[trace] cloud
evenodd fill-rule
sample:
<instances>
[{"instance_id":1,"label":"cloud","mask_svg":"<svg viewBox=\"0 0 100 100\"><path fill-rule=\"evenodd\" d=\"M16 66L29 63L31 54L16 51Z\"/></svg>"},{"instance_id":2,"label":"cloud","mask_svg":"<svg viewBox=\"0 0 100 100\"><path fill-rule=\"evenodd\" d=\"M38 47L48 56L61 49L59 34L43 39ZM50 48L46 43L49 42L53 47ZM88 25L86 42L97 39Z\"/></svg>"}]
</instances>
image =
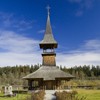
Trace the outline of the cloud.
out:
<instances>
[{"instance_id":1,"label":"cloud","mask_svg":"<svg viewBox=\"0 0 100 100\"><path fill-rule=\"evenodd\" d=\"M24 33L21 31L25 31L32 28L33 26L33 21L27 20L25 18L21 18L16 16L12 13L10 13L0 12L0 66L8 66L19 65L34 64L41 63L41 55L39 47L39 43L40 41L33 38L33 39L27 37L21 34L22 33Z\"/></svg>"},{"instance_id":2,"label":"cloud","mask_svg":"<svg viewBox=\"0 0 100 100\"><path fill-rule=\"evenodd\" d=\"M6 66L10 66L21 65L28 65L26 64L30 65L33 64L37 64L41 62L41 58L40 60L41 56L41 55L37 53L35 55L35 52L31 53L25 53L27 54L23 53L15 53L11 52L7 52L5 53L0 53L0 67Z\"/></svg>"},{"instance_id":3,"label":"cloud","mask_svg":"<svg viewBox=\"0 0 100 100\"><path fill-rule=\"evenodd\" d=\"M27 20L27 22L25 18L19 19L15 17L17 16L13 15L15 14L9 13L0 12L0 24L1 22L0 28L5 29L15 29L20 31L24 31L32 28L33 27L33 23L34 21Z\"/></svg>"},{"instance_id":4,"label":"cloud","mask_svg":"<svg viewBox=\"0 0 100 100\"><path fill-rule=\"evenodd\" d=\"M38 44L39 44L39 40L31 39L21 35L17 35L19 34L12 31L2 31L1 29L0 34L0 66L4 66L11 65L11 66L15 65L19 65L22 64L20 65L31 64L36 64L40 62L41 61L40 57L41 59L41 55L40 50Z\"/></svg>"},{"instance_id":5,"label":"cloud","mask_svg":"<svg viewBox=\"0 0 100 100\"><path fill-rule=\"evenodd\" d=\"M97 51L98 50L99 52L100 46L100 40L94 40L96 39L92 40L86 41L84 47L90 50L96 50Z\"/></svg>"},{"instance_id":6,"label":"cloud","mask_svg":"<svg viewBox=\"0 0 100 100\"><path fill-rule=\"evenodd\" d=\"M41 41L37 40L28 38L22 35L18 35L18 33L11 31L6 31L0 30L0 66L5 66L12 65L10 66L17 65L23 65L30 64L28 65L40 63L41 65L42 61L41 52L42 52L39 47L39 42ZM65 66L70 67L77 65L99 65L100 63L100 40L99 40L93 39L95 40L88 40L83 43L80 47L75 50L72 50L68 52L63 53L61 52L57 52L57 56L56 57L57 61L57 65L61 65Z\"/></svg>"},{"instance_id":7,"label":"cloud","mask_svg":"<svg viewBox=\"0 0 100 100\"><path fill-rule=\"evenodd\" d=\"M95 40L91 40L85 41L85 44L84 44L79 48L76 50L71 51L66 53L58 53L57 58L58 65L63 65L64 66L71 67L77 65L77 66L82 65L99 65L100 63L100 40L99 40L93 39Z\"/></svg>"},{"instance_id":8,"label":"cloud","mask_svg":"<svg viewBox=\"0 0 100 100\"><path fill-rule=\"evenodd\" d=\"M44 33L45 32L44 28L43 30L39 30L38 33Z\"/></svg>"},{"instance_id":9,"label":"cloud","mask_svg":"<svg viewBox=\"0 0 100 100\"><path fill-rule=\"evenodd\" d=\"M67 0L71 3L75 3L79 5L79 7L84 8L86 8L87 9L92 7L95 0Z\"/></svg>"},{"instance_id":10,"label":"cloud","mask_svg":"<svg viewBox=\"0 0 100 100\"><path fill-rule=\"evenodd\" d=\"M77 5L78 7L75 14L77 16L82 16L85 10L88 10L92 8L95 1L96 0L68 0L69 2L73 4L73 3Z\"/></svg>"},{"instance_id":11,"label":"cloud","mask_svg":"<svg viewBox=\"0 0 100 100\"><path fill-rule=\"evenodd\" d=\"M100 63L100 53L90 52L82 52L84 53L80 52L82 53L78 53L66 54L58 54L57 61L58 61L58 65L64 65L62 66L72 67L76 65L78 66L83 65L99 65Z\"/></svg>"},{"instance_id":12,"label":"cloud","mask_svg":"<svg viewBox=\"0 0 100 100\"><path fill-rule=\"evenodd\" d=\"M17 35L19 34L12 31L1 31L0 34L0 48L5 49L3 50L11 51L16 53L20 52L21 53L28 52L32 52L34 49L34 47L36 51L38 49L37 45L39 42L40 41L36 40L29 39L26 37L19 35Z\"/></svg>"}]
</instances>

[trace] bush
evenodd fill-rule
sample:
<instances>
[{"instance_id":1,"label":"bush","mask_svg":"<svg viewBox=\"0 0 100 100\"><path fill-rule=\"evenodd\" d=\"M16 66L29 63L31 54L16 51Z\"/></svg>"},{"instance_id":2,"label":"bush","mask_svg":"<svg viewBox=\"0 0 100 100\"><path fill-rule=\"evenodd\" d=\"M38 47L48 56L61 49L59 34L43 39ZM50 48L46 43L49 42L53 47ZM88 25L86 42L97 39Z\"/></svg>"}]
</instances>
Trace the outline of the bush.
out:
<instances>
[{"instance_id":1,"label":"bush","mask_svg":"<svg viewBox=\"0 0 100 100\"><path fill-rule=\"evenodd\" d=\"M32 92L31 97L28 97L24 100L44 100L45 91L43 90L36 92Z\"/></svg>"},{"instance_id":2,"label":"bush","mask_svg":"<svg viewBox=\"0 0 100 100\"><path fill-rule=\"evenodd\" d=\"M80 98L77 96L75 95L78 94L77 91L72 91L70 92L64 91L62 92L57 92L55 93L56 97L56 100L86 100L86 97L82 97Z\"/></svg>"}]
</instances>

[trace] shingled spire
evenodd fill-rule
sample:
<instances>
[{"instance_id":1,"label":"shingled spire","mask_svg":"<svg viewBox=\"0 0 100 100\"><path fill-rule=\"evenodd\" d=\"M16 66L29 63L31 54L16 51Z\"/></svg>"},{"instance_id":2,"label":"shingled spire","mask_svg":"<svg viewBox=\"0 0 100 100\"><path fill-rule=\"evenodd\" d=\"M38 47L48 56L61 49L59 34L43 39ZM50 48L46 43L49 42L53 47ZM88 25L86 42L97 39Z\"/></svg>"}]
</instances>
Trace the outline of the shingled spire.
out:
<instances>
[{"instance_id":1,"label":"shingled spire","mask_svg":"<svg viewBox=\"0 0 100 100\"><path fill-rule=\"evenodd\" d=\"M46 30L45 34L52 34L52 30L50 22L50 10L49 12L50 7L49 6L47 7L48 13L47 22L46 26Z\"/></svg>"},{"instance_id":2,"label":"shingled spire","mask_svg":"<svg viewBox=\"0 0 100 100\"><path fill-rule=\"evenodd\" d=\"M40 42L40 48L47 49L57 48L57 43L53 36L52 31L52 30L50 22L50 10L49 12L50 8L49 5L47 8L48 12L47 21L45 33L43 40Z\"/></svg>"}]
</instances>

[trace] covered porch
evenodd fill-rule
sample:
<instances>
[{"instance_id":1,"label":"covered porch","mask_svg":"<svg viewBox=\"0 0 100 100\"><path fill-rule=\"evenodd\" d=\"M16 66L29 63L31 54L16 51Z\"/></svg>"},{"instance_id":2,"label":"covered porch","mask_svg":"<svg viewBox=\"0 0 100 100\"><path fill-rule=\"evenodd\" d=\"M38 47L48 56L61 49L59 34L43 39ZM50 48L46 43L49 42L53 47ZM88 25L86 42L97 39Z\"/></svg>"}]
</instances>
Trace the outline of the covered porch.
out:
<instances>
[{"instance_id":1,"label":"covered porch","mask_svg":"<svg viewBox=\"0 0 100 100\"><path fill-rule=\"evenodd\" d=\"M60 79L58 78L54 80L50 80L36 79L29 79L28 82L28 90L42 90L40 89L45 90L51 90L62 89L63 87L61 83L61 81L65 81L66 82L70 80L71 79Z\"/></svg>"}]
</instances>

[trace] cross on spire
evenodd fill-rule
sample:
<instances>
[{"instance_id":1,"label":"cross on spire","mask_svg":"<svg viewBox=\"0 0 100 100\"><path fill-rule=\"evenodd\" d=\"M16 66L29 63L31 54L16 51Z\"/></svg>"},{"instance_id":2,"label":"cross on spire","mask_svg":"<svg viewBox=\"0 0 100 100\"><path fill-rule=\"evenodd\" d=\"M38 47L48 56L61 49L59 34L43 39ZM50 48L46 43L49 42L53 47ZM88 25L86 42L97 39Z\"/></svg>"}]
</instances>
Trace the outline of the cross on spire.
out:
<instances>
[{"instance_id":1,"label":"cross on spire","mask_svg":"<svg viewBox=\"0 0 100 100\"><path fill-rule=\"evenodd\" d=\"M50 13L50 8L49 4L46 8L48 12L48 16Z\"/></svg>"}]
</instances>

